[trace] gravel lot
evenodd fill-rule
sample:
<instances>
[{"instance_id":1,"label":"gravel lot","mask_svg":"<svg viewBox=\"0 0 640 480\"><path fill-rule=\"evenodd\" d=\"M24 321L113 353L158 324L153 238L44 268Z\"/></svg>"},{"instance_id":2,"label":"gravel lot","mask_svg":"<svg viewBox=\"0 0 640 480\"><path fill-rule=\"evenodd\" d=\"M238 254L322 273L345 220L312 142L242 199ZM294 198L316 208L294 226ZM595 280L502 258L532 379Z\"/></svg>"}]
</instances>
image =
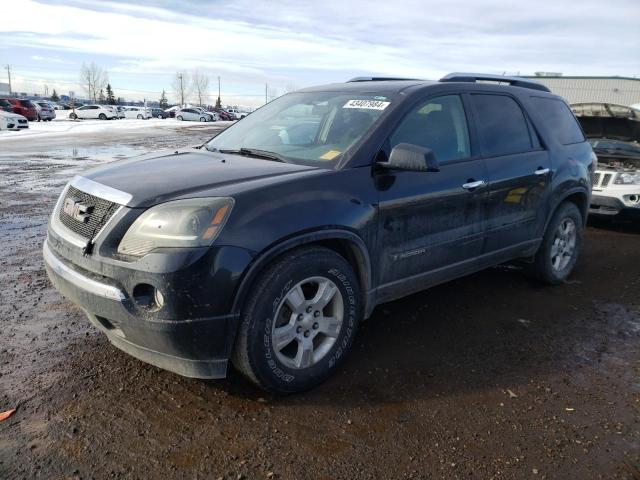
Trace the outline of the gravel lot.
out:
<instances>
[{"instance_id":1,"label":"gravel lot","mask_svg":"<svg viewBox=\"0 0 640 480\"><path fill-rule=\"evenodd\" d=\"M207 382L183 378L137 361L114 348L85 319L81 311L61 298L46 279L41 257L47 217L64 183L75 173L101 162L158 149L196 145L224 126L155 121L141 128L91 129L0 138L0 322L0 412L18 406L17 413L0 424L0 478L74 478L375 479L400 478L591 479L640 479L640 228L629 225L591 224L587 232L583 252L571 281L554 288L541 287L510 266L493 269L379 307L361 329L354 350L338 375L311 393L278 399L257 391L232 372L228 380Z\"/></svg>"}]
</instances>

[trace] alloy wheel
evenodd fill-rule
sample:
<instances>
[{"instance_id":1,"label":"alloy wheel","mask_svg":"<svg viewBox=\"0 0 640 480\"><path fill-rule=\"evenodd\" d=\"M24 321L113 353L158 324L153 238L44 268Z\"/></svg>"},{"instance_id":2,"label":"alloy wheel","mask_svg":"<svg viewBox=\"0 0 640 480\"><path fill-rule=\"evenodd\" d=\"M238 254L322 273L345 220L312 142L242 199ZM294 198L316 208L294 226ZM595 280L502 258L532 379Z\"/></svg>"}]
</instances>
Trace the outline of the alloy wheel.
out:
<instances>
[{"instance_id":1,"label":"alloy wheel","mask_svg":"<svg viewBox=\"0 0 640 480\"><path fill-rule=\"evenodd\" d=\"M278 306L272 328L271 337L272 344L277 357L283 364L292 369L301 369L308 368L314 365L327 355L335 343L342 326L344 318L344 304L343 297L338 287L329 278L314 276L301 281L288 291Z\"/></svg>"},{"instance_id":2,"label":"alloy wheel","mask_svg":"<svg viewBox=\"0 0 640 480\"><path fill-rule=\"evenodd\" d=\"M572 218L564 218L559 224L556 230L550 252L552 266L557 271L562 271L568 266L572 259L576 248L577 236L577 230L575 222Z\"/></svg>"}]
</instances>

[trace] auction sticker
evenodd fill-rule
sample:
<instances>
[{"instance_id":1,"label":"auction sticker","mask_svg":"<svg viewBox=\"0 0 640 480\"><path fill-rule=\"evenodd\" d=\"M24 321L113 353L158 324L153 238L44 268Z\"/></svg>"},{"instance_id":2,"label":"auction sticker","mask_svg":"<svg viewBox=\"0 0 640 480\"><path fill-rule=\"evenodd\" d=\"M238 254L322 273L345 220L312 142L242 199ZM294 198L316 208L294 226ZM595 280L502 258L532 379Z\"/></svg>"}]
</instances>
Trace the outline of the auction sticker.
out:
<instances>
[{"instance_id":1,"label":"auction sticker","mask_svg":"<svg viewBox=\"0 0 640 480\"><path fill-rule=\"evenodd\" d=\"M383 110L389 106L390 102L386 101L370 100L350 100L342 107L345 108L366 109L379 110Z\"/></svg>"}]
</instances>

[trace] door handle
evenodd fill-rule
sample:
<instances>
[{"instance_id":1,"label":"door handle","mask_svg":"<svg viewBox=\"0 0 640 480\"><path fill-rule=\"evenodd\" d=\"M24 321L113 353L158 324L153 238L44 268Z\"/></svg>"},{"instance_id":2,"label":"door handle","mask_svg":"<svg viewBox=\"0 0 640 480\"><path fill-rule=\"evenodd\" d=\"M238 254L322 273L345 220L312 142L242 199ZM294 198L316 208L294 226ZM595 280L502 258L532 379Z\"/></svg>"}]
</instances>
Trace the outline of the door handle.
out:
<instances>
[{"instance_id":1,"label":"door handle","mask_svg":"<svg viewBox=\"0 0 640 480\"><path fill-rule=\"evenodd\" d=\"M478 181L471 181L462 185L462 189L463 188L467 190L473 190L486 185L486 183L483 179Z\"/></svg>"},{"instance_id":2,"label":"door handle","mask_svg":"<svg viewBox=\"0 0 640 480\"><path fill-rule=\"evenodd\" d=\"M537 175L545 175L549 173L550 171L550 169L548 168L538 168L534 173Z\"/></svg>"}]
</instances>

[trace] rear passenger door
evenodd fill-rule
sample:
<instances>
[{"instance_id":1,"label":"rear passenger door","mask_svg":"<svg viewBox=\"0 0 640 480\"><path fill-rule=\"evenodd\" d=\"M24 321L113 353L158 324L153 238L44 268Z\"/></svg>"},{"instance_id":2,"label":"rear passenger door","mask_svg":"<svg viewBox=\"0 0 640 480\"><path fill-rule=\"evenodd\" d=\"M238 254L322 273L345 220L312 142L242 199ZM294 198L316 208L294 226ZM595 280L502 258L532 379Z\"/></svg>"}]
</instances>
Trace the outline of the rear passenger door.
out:
<instances>
[{"instance_id":1,"label":"rear passenger door","mask_svg":"<svg viewBox=\"0 0 640 480\"><path fill-rule=\"evenodd\" d=\"M468 95L473 108L480 149L486 163L488 187L485 254L523 244L540 237L548 213L552 174L549 154L542 146L534 129L525 112L515 98L507 94L476 93Z\"/></svg>"}]
</instances>

